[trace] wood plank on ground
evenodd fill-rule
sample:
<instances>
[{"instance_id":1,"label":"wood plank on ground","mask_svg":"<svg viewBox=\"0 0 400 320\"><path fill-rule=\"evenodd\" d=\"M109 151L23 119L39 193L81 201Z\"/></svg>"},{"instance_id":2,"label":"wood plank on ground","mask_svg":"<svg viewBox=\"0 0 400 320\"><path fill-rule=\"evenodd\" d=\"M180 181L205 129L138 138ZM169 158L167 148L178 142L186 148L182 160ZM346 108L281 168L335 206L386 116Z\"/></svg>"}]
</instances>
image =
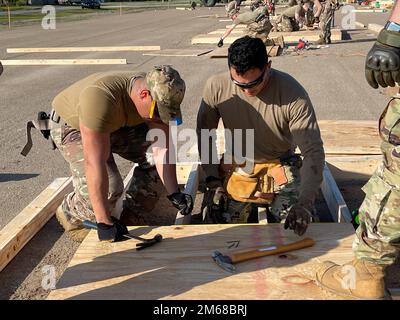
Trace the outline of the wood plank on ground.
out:
<instances>
[{"instance_id":1,"label":"wood plank on ground","mask_svg":"<svg viewBox=\"0 0 400 320\"><path fill-rule=\"evenodd\" d=\"M330 260L340 264L350 261L353 256L351 247L354 236L354 230L351 224L316 223L309 226L306 236L316 240L315 246L292 252L285 257L273 256L259 258L236 264L236 273L230 274L218 267L210 256L216 249L224 254L238 250L263 246L286 244L302 239L289 230L284 230L281 224L257 225L197 225L150 227L141 226L130 228L132 234L148 237L152 237L158 233L163 234L163 241L153 247L140 251L135 251L136 239L115 243L100 243L95 232L91 231L82 243L53 291L49 294L48 299L199 299L262 299L341 299L322 290L313 282L316 267L321 261Z\"/></svg>"},{"instance_id":2,"label":"wood plank on ground","mask_svg":"<svg viewBox=\"0 0 400 320\"><path fill-rule=\"evenodd\" d=\"M208 54L209 57L213 59L216 58L227 58L228 54L228 46L224 46L213 50L212 52ZM267 50L268 56L273 57L279 55L279 46L266 46Z\"/></svg>"},{"instance_id":3,"label":"wood plank on ground","mask_svg":"<svg viewBox=\"0 0 400 320\"><path fill-rule=\"evenodd\" d=\"M271 39L276 37L283 36L285 42L298 42L299 39L303 38L309 41L315 41L319 39L319 31L313 30L304 30L306 31L284 32L272 32L268 35ZM220 40L221 34L216 34L211 35L209 34L201 34L193 37L191 43L194 44L216 44ZM332 29L331 41L335 41L342 40L342 31L339 29ZM243 35L241 34L232 34L223 40L225 44L230 44Z\"/></svg>"},{"instance_id":4,"label":"wood plank on ground","mask_svg":"<svg viewBox=\"0 0 400 320\"><path fill-rule=\"evenodd\" d=\"M72 191L72 178L57 178L43 191L24 209L0 231L0 271L4 269L6 266L30 240L47 222L54 214L57 208L61 203L65 195Z\"/></svg>"},{"instance_id":5,"label":"wood plank on ground","mask_svg":"<svg viewBox=\"0 0 400 320\"><path fill-rule=\"evenodd\" d=\"M53 47L31 48L7 48L7 53L42 53L46 52L46 53L69 52L102 52L125 51L152 51L161 50L160 46L108 46L104 47Z\"/></svg>"},{"instance_id":6,"label":"wood plank on ground","mask_svg":"<svg viewBox=\"0 0 400 320\"><path fill-rule=\"evenodd\" d=\"M23 65L106 65L127 64L127 59L31 59L29 60L0 60L3 65L7 66L14 65L12 66Z\"/></svg>"},{"instance_id":7,"label":"wood plank on ground","mask_svg":"<svg viewBox=\"0 0 400 320\"><path fill-rule=\"evenodd\" d=\"M144 56L163 56L182 57L192 57L201 56L206 54L212 51L214 49L164 49L159 51L153 52L143 53Z\"/></svg>"}]
</instances>

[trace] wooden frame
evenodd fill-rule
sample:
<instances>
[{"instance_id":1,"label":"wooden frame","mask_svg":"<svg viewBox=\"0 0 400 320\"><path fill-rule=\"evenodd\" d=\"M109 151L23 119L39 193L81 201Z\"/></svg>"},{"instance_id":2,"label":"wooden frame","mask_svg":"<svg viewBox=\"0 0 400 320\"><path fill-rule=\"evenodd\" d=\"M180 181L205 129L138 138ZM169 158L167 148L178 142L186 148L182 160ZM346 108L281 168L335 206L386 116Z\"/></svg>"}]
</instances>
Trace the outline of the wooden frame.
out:
<instances>
[{"instance_id":1,"label":"wooden frame","mask_svg":"<svg viewBox=\"0 0 400 320\"><path fill-rule=\"evenodd\" d=\"M18 253L35 235L48 221L54 214L57 208L61 203L65 195L72 191L72 178L57 178L11 221L4 228L0 230L0 271L2 271L7 265Z\"/></svg>"}]
</instances>

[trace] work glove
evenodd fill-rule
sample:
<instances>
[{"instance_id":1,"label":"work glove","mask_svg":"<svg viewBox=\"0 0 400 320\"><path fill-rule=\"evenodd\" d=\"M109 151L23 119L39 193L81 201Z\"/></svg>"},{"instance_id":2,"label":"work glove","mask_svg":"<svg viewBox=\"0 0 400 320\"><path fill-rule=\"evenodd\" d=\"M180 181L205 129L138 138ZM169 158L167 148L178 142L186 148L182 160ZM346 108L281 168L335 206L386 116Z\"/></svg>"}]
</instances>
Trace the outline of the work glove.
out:
<instances>
[{"instance_id":1,"label":"work glove","mask_svg":"<svg viewBox=\"0 0 400 320\"><path fill-rule=\"evenodd\" d=\"M308 226L311 221L312 217L312 214L310 210L304 206L298 203L296 203L290 208L284 224L284 229L288 229L294 230L295 234L302 236L306 231Z\"/></svg>"},{"instance_id":2,"label":"work glove","mask_svg":"<svg viewBox=\"0 0 400 320\"><path fill-rule=\"evenodd\" d=\"M217 45L218 47L222 47L223 45L223 39L221 38L218 43Z\"/></svg>"},{"instance_id":3,"label":"work glove","mask_svg":"<svg viewBox=\"0 0 400 320\"><path fill-rule=\"evenodd\" d=\"M206 180L206 191L204 195L202 206L201 210L206 221L209 217L212 223L226 223L223 213L227 210L227 196L225 190L222 185L222 181L220 179L213 177L208 177Z\"/></svg>"},{"instance_id":4,"label":"work glove","mask_svg":"<svg viewBox=\"0 0 400 320\"><path fill-rule=\"evenodd\" d=\"M378 38L374 45L368 53L365 65L365 75L369 85L376 89L379 85L386 88L387 86L394 87L396 82L400 83L400 33L389 31L384 29L379 33Z\"/></svg>"},{"instance_id":5,"label":"work glove","mask_svg":"<svg viewBox=\"0 0 400 320\"><path fill-rule=\"evenodd\" d=\"M177 192L172 194L167 196L167 197L175 207L179 210L182 215L188 215L192 212L193 208L193 200L191 196L191 195L183 193L179 191Z\"/></svg>"},{"instance_id":6,"label":"work glove","mask_svg":"<svg viewBox=\"0 0 400 320\"><path fill-rule=\"evenodd\" d=\"M102 223L97 223L97 229L98 237L100 241L111 242L115 242L120 241L124 239L123 235L128 234L129 232L126 226L123 224L117 219L113 217L110 218L113 220L113 225L109 225Z\"/></svg>"}]
</instances>

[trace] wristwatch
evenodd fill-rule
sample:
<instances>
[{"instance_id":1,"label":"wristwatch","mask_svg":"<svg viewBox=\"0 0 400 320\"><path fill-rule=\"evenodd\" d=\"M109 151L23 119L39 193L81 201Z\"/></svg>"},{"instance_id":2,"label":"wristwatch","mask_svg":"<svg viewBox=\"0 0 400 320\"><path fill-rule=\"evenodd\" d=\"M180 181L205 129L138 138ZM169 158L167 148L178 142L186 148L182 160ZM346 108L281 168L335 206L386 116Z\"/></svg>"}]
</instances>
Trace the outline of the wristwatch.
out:
<instances>
[{"instance_id":1,"label":"wristwatch","mask_svg":"<svg viewBox=\"0 0 400 320\"><path fill-rule=\"evenodd\" d=\"M385 25L384 29L390 31L399 32L400 34L400 24L394 22L388 21Z\"/></svg>"}]
</instances>

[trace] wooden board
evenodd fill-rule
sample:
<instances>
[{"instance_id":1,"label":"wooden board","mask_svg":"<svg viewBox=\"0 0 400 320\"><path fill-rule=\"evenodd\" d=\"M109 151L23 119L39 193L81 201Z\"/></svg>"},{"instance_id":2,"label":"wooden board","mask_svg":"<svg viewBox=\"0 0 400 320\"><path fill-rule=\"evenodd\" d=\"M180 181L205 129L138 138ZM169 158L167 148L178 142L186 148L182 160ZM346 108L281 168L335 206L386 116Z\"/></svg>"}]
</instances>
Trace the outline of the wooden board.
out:
<instances>
[{"instance_id":1,"label":"wooden board","mask_svg":"<svg viewBox=\"0 0 400 320\"><path fill-rule=\"evenodd\" d=\"M243 36L246 35L246 29L241 28L237 29L236 28L232 30L230 34L235 35L239 35ZM226 31L226 29L217 29L219 30L215 30L208 33L208 35L212 36L213 35L217 35L222 36Z\"/></svg>"},{"instance_id":2,"label":"wooden board","mask_svg":"<svg viewBox=\"0 0 400 320\"><path fill-rule=\"evenodd\" d=\"M72 178L60 178L56 179L10 222L2 229L0 231L0 271L2 271L6 266L30 240L46 223L54 214L57 208L61 203L65 195L66 194L72 191Z\"/></svg>"},{"instance_id":3,"label":"wooden board","mask_svg":"<svg viewBox=\"0 0 400 320\"><path fill-rule=\"evenodd\" d=\"M160 46L109 46L105 47L58 47L36 48L7 48L7 53L36 53L40 52L41 53L45 52L49 53L64 52L102 52L125 51L148 51L161 50Z\"/></svg>"},{"instance_id":4,"label":"wooden board","mask_svg":"<svg viewBox=\"0 0 400 320\"><path fill-rule=\"evenodd\" d=\"M344 154L353 155L357 154L364 155L377 155L381 154L380 149L380 141L377 127L378 127L377 121L363 121L341 120L319 120L318 123L320 128L326 154Z\"/></svg>"},{"instance_id":5,"label":"wooden board","mask_svg":"<svg viewBox=\"0 0 400 320\"><path fill-rule=\"evenodd\" d=\"M208 56L213 59L214 58L227 58L228 54L228 50L229 46L223 46L212 51ZM267 50L268 56L273 57L278 56L279 54L279 46L267 46Z\"/></svg>"},{"instance_id":6,"label":"wooden board","mask_svg":"<svg viewBox=\"0 0 400 320\"><path fill-rule=\"evenodd\" d=\"M333 219L333 221L341 223L343 222L350 223L352 219L352 217L348 207L337 185L335 180L330 171L328 166L325 164L323 171L323 181L321 185L321 190L324 197L329 210Z\"/></svg>"},{"instance_id":7,"label":"wooden board","mask_svg":"<svg viewBox=\"0 0 400 320\"><path fill-rule=\"evenodd\" d=\"M370 23L370 24L367 25L367 27L368 29L377 33L379 33L384 27L383 25Z\"/></svg>"},{"instance_id":8,"label":"wooden board","mask_svg":"<svg viewBox=\"0 0 400 320\"><path fill-rule=\"evenodd\" d=\"M144 56L163 56L182 57L192 57L201 56L208 53L212 51L214 49L165 49L155 52L153 52L143 53Z\"/></svg>"},{"instance_id":9,"label":"wooden board","mask_svg":"<svg viewBox=\"0 0 400 320\"><path fill-rule=\"evenodd\" d=\"M305 236L315 239L317 245L313 247L291 252L287 259L276 256L264 257L237 264L235 274L227 273L215 264L210 255L215 250L226 253L241 249L274 244L286 244L301 239L291 231L283 229L280 224L258 225L199 225L131 228L133 234L151 237L158 233L162 234L164 239L161 243L142 251L135 251L136 240L130 240L118 243L106 244L98 241L96 232L91 231L77 251L57 285L57 289L51 292L47 299L219 299L286 299L339 299L339 297L323 292L313 281L316 265L324 260L331 260L340 264L350 261L353 256L351 247L354 236L354 230L351 224L311 224ZM232 244L239 244L236 249Z\"/></svg>"},{"instance_id":10,"label":"wooden board","mask_svg":"<svg viewBox=\"0 0 400 320\"><path fill-rule=\"evenodd\" d=\"M298 42L299 39L303 38L309 41L315 41L319 39L319 31L309 30L304 31L288 32L271 32L269 35L270 38L278 37L279 36L283 36L285 42ZM191 43L194 44L217 44L223 32L221 30L221 34L212 34L214 35L207 34L203 34L193 37ZM332 29L331 41L335 41L342 40L342 31L338 29ZM225 44L230 44L245 34L232 34L223 40Z\"/></svg>"},{"instance_id":11,"label":"wooden board","mask_svg":"<svg viewBox=\"0 0 400 320\"><path fill-rule=\"evenodd\" d=\"M120 64L127 64L127 59L32 59L30 60L0 60L3 65L14 65L12 66L21 65L93 65L91 64L99 65L103 65L107 64L111 65Z\"/></svg>"},{"instance_id":12,"label":"wooden board","mask_svg":"<svg viewBox=\"0 0 400 320\"><path fill-rule=\"evenodd\" d=\"M355 182L359 181L364 182L369 179L378 166L382 161L382 155L374 155L372 156L356 156L334 157L330 156L326 157L326 161L331 172L334 177L336 182L344 184L348 182Z\"/></svg>"}]
</instances>

